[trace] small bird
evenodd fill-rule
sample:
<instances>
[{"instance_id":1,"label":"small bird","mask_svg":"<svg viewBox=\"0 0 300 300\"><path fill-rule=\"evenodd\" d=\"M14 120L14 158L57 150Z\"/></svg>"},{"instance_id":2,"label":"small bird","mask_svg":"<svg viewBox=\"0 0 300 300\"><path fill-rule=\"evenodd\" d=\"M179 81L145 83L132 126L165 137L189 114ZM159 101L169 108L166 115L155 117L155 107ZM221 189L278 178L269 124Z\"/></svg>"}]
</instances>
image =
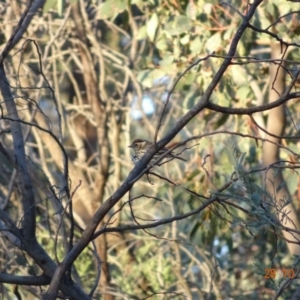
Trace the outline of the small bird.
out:
<instances>
[{"instance_id":1,"label":"small bird","mask_svg":"<svg viewBox=\"0 0 300 300\"><path fill-rule=\"evenodd\" d=\"M150 148L153 144L154 143L143 139L135 139L128 147L133 149L134 153L134 155L132 155L132 161L133 161L135 165L140 159ZM152 159L150 163L155 161L162 155L166 152L170 150L169 149L164 147L157 152ZM178 159L183 161L187 161L185 159L177 155L172 152L169 152L164 158L174 159Z\"/></svg>"}]
</instances>

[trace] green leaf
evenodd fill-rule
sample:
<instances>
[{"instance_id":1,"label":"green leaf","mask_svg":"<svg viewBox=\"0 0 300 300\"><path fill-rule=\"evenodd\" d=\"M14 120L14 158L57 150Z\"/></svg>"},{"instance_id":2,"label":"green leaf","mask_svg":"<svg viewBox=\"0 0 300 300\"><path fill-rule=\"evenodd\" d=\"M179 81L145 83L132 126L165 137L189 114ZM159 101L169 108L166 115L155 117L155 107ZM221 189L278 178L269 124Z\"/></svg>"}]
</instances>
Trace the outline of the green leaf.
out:
<instances>
[{"instance_id":1,"label":"green leaf","mask_svg":"<svg viewBox=\"0 0 300 300\"><path fill-rule=\"evenodd\" d=\"M197 89L195 90L193 90L188 93L185 97L183 103L183 107L187 110L191 109L194 105L197 99L199 99L199 90Z\"/></svg>"},{"instance_id":2,"label":"green leaf","mask_svg":"<svg viewBox=\"0 0 300 300\"><path fill-rule=\"evenodd\" d=\"M43 12L44 14L48 12L51 8L53 8L57 1L58 0L47 0L44 5L43 8Z\"/></svg>"},{"instance_id":3,"label":"green leaf","mask_svg":"<svg viewBox=\"0 0 300 300\"><path fill-rule=\"evenodd\" d=\"M247 72L246 72L245 68L242 67L237 65L231 68L232 80L235 82L233 83L240 86L249 84Z\"/></svg>"},{"instance_id":4,"label":"green leaf","mask_svg":"<svg viewBox=\"0 0 300 300\"><path fill-rule=\"evenodd\" d=\"M190 173L188 173L186 178L189 182L193 180L194 178L200 174L200 173L199 169L195 168L197 169L193 169Z\"/></svg>"},{"instance_id":5,"label":"green leaf","mask_svg":"<svg viewBox=\"0 0 300 300\"><path fill-rule=\"evenodd\" d=\"M188 17L182 15L175 17L175 22L176 26L178 26L182 31L183 32L189 31L190 30L192 26L192 22L191 21Z\"/></svg>"},{"instance_id":6,"label":"green leaf","mask_svg":"<svg viewBox=\"0 0 300 300\"><path fill-rule=\"evenodd\" d=\"M255 192L251 195L251 199L254 203L256 207L260 207L259 206L261 202L261 195L259 193Z\"/></svg>"},{"instance_id":7,"label":"green leaf","mask_svg":"<svg viewBox=\"0 0 300 300\"><path fill-rule=\"evenodd\" d=\"M146 38L147 37L146 26L144 25L140 27L137 34L137 38L138 40L142 40Z\"/></svg>"},{"instance_id":8,"label":"green leaf","mask_svg":"<svg viewBox=\"0 0 300 300\"><path fill-rule=\"evenodd\" d=\"M166 38L160 38L159 41L156 42L156 48L162 51L166 51L168 48L168 44Z\"/></svg>"},{"instance_id":9,"label":"green leaf","mask_svg":"<svg viewBox=\"0 0 300 300\"><path fill-rule=\"evenodd\" d=\"M194 72L189 72L184 76L183 81L184 85L188 86L188 87L194 83L198 74L197 74ZM200 78L202 77L200 76L199 76Z\"/></svg>"},{"instance_id":10,"label":"green leaf","mask_svg":"<svg viewBox=\"0 0 300 300\"><path fill-rule=\"evenodd\" d=\"M58 15L61 17L63 14L64 0L57 0L57 5Z\"/></svg>"},{"instance_id":11,"label":"green leaf","mask_svg":"<svg viewBox=\"0 0 300 300\"><path fill-rule=\"evenodd\" d=\"M192 53L192 54L196 55L202 52L203 44L202 40L198 37L195 38L195 39L190 42L190 50Z\"/></svg>"},{"instance_id":12,"label":"green leaf","mask_svg":"<svg viewBox=\"0 0 300 300\"><path fill-rule=\"evenodd\" d=\"M189 32L190 31L192 27L192 23L190 19L188 17L180 15L175 17L173 22L167 26L166 25L165 31L166 31L172 36L180 35L180 34Z\"/></svg>"},{"instance_id":13,"label":"green leaf","mask_svg":"<svg viewBox=\"0 0 300 300\"><path fill-rule=\"evenodd\" d=\"M112 19L127 8L127 4L125 0L108 0L105 2L100 4L100 5L98 13L98 19L108 19L112 18Z\"/></svg>"},{"instance_id":14,"label":"green leaf","mask_svg":"<svg viewBox=\"0 0 300 300\"><path fill-rule=\"evenodd\" d=\"M159 65L162 66L171 65L174 61L174 55L170 54L166 54L168 55L165 55L163 59L159 61Z\"/></svg>"},{"instance_id":15,"label":"green leaf","mask_svg":"<svg viewBox=\"0 0 300 300\"><path fill-rule=\"evenodd\" d=\"M146 31L149 38L152 43L154 41L156 32L158 25L159 22L158 17L156 13L154 13L151 17L149 21L147 22L146 27Z\"/></svg>"},{"instance_id":16,"label":"green leaf","mask_svg":"<svg viewBox=\"0 0 300 300\"><path fill-rule=\"evenodd\" d=\"M185 45L189 43L190 39L190 35L188 34L184 35L180 40L180 43L183 45Z\"/></svg>"},{"instance_id":17,"label":"green leaf","mask_svg":"<svg viewBox=\"0 0 300 300\"><path fill-rule=\"evenodd\" d=\"M206 43L206 49L210 52L217 51L220 47L222 42L221 33L219 32L217 32L208 39Z\"/></svg>"},{"instance_id":18,"label":"green leaf","mask_svg":"<svg viewBox=\"0 0 300 300\"><path fill-rule=\"evenodd\" d=\"M229 27L225 32L223 36L223 39L226 41L230 41L235 33L236 28L232 27Z\"/></svg>"},{"instance_id":19,"label":"green leaf","mask_svg":"<svg viewBox=\"0 0 300 300\"><path fill-rule=\"evenodd\" d=\"M299 179L299 178L298 174L294 173L289 173L288 176L288 180L286 182L289 190L292 194L296 192L298 187Z\"/></svg>"},{"instance_id":20,"label":"green leaf","mask_svg":"<svg viewBox=\"0 0 300 300\"><path fill-rule=\"evenodd\" d=\"M270 1L269 0L266 4L265 9L268 15L269 14L270 16L274 16L275 18L275 8L274 4Z\"/></svg>"},{"instance_id":21,"label":"green leaf","mask_svg":"<svg viewBox=\"0 0 300 300\"><path fill-rule=\"evenodd\" d=\"M250 87L248 86L242 86L240 87L239 87L236 93L236 97L240 100L243 102L241 103L245 103L245 102L249 96L251 92Z\"/></svg>"},{"instance_id":22,"label":"green leaf","mask_svg":"<svg viewBox=\"0 0 300 300\"><path fill-rule=\"evenodd\" d=\"M215 130L219 128L224 125L227 121L229 119L230 115L224 114L214 123L214 128L213 126L214 130Z\"/></svg>"},{"instance_id":23,"label":"green leaf","mask_svg":"<svg viewBox=\"0 0 300 300\"><path fill-rule=\"evenodd\" d=\"M203 12L209 16L212 14L213 4L214 3L205 3L203 6Z\"/></svg>"},{"instance_id":24,"label":"green leaf","mask_svg":"<svg viewBox=\"0 0 300 300\"><path fill-rule=\"evenodd\" d=\"M135 4L142 12L143 10L143 5L144 7L143 0L130 0L129 3L130 5L134 5Z\"/></svg>"},{"instance_id":25,"label":"green leaf","mask_svg":"<svg viewBox=\"0 0 300 300\"><path fill-rule=\"evenodd\" d=\"M194 1L189 1L189 2L186 8L186 13L188 17L192 20L196 20L197 14L197 7Z\"/></svg>"},{"instance_id":26,"label":"green leaf","mask_svg":"<svg viewBox=\"0 0 300 300\"><path fill-rule=\"evenodd\" d=\"M153 86L153 82L150 76L150 74L151 70L144 70L140 72L139 72L137 76L137 79L143 86L147 88L151 88Z\"/></svg>"},{"instance_id":27,"label":"green leaf","mask_svg":"<svg viewBox=\"0 0 300 300\"><path fill-rule=\"evenodd\" d=\"M147 69L149 70L144 70L138 73L137 79L143 86L144 87L149 88L153 87L154 80L162 77L167 74L162 70L158 69L150 69L152 70Z\"/></svg>"}]
</instances>

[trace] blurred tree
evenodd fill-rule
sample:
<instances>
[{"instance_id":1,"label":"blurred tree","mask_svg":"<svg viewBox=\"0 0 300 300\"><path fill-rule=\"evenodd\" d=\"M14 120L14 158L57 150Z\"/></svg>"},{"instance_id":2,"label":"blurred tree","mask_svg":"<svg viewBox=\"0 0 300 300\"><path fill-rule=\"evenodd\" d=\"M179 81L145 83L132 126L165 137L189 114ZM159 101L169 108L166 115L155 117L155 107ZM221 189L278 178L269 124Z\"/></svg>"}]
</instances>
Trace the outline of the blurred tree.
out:
<instances>
[{"instance_id":1,"label":"blurred tree","mask_svg":"<svg viewBox=\"0 0 300 300\"><path fill-rule=\"evenodd\" d=\"M55 299L61 297L72 299L231 299L271 299L299 297L297 287L300 223L297 215L299 196L298 114L299 56L299 3L280 0L221 2L196 0L184 1L129 1L117 0L95 1L36 1L25 4L14 1L0 4L0 17L2 21L0 68L1 110L0 171L0 230L2 234L0 256L0 288L4 299ZM146 170L151 157L166 145L187 159L187 163L174 160ZM157 142L136 166L131 162L130 143L137 137Z\"/></svg>"}]
</instances>

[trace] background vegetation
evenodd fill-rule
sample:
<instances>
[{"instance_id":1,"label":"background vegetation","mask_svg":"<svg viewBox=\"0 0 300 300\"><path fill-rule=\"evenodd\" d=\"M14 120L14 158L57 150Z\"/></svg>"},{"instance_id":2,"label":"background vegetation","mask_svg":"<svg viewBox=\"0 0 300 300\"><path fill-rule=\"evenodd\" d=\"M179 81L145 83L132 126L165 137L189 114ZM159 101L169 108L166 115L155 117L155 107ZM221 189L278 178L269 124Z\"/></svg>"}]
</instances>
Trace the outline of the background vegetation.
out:
<instances>
[{"instance_id":1,"label":"background vegetation","mask_svg":"<svg viewBox=\"0 0 300 300\"><path fill-rule=\"evenodd\" d=\"M254 299L299 299L299 264L300 246L299 201L299 92L300 30L298 1L271 0L237 1L222 2L198 0L130 1L117 0L97 1L27 1L11 0L0 3L1 32L0 77L1 100L0 131L0 287L2 299ZM186 159L186 163L175 160L149 170L148 164L154 154L166 144ZM137 137L157 142L136 166L132 163L129 145Z\"/></svg>"}]
</instances>

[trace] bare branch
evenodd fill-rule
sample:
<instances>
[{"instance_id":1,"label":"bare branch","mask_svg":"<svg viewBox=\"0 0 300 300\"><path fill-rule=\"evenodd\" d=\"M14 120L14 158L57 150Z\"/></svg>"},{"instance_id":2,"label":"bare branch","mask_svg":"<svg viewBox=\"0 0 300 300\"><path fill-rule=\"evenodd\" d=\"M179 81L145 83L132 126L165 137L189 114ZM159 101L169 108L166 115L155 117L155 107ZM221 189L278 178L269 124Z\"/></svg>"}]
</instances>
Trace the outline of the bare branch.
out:
<instances>
[{"instance_id":1,"label":"bare branch","mask_svg":"<svg viewBox=\"0 0 300 300\"><path fill-rule=\"evenodd\" d=\"M1 66L3 62L12 48L19 42L31 21L37 10L43 6L45 2L45 0L32 0L28 1L27 6L20 19L17 26L14 30L4 49L3 50L0 55L0 64Z\"/></svg>"}]
</instances>

